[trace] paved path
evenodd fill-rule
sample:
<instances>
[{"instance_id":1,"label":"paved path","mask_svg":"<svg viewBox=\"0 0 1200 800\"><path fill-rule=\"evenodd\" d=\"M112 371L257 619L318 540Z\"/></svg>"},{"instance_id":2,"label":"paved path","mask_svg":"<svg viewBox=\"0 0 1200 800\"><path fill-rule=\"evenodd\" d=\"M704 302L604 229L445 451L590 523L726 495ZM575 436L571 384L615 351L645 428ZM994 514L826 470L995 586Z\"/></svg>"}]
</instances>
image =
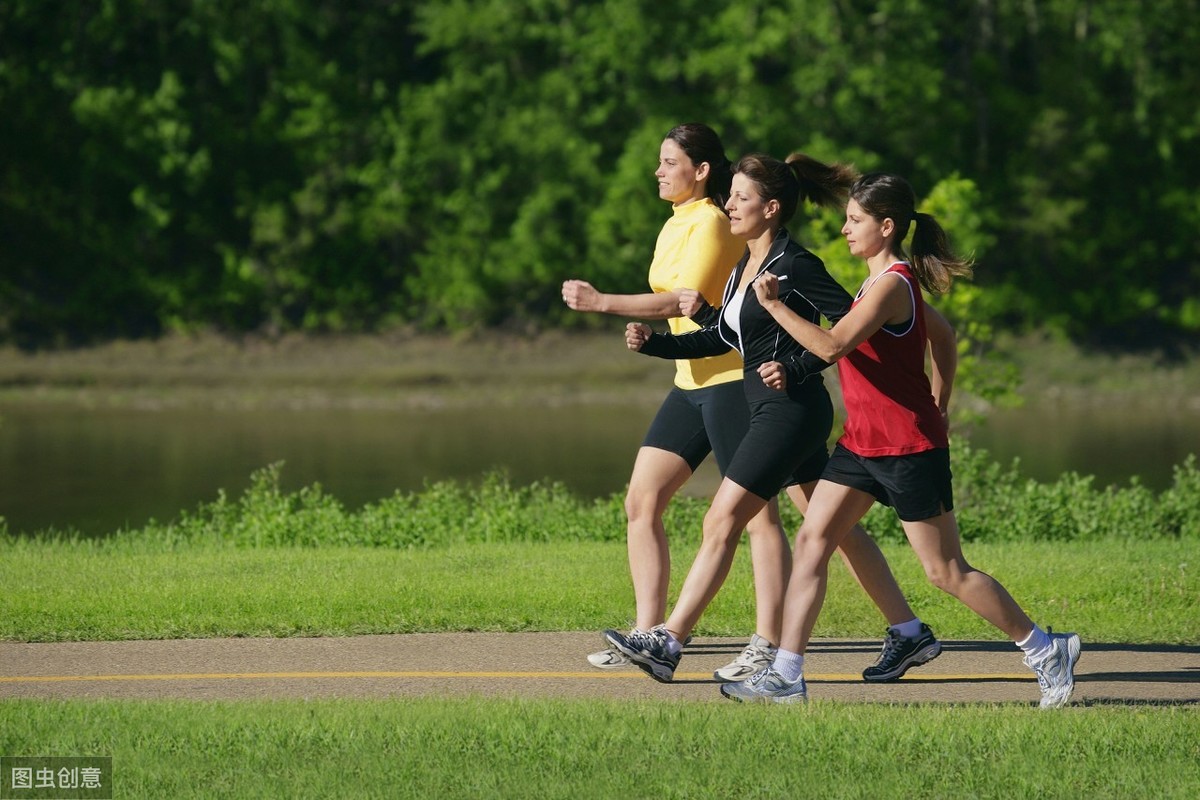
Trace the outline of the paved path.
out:
<instances>
[{"instance_id":1,"label":"paved path","mask_svg":"<svg viewBox=\"0 0 1200 800\"><path fill-rule=\"evenodd\" d=\"M0 699L16 697L243 699L264 698L457 696L464 694L501 697L589 697L715 701L720 699L711 671L729 661L746 643L744 639L699 638L687 649L674 685L659 684L633 668L605 671L590 668L583 657L601 644L598 633L503 633L427 634L295 639L229 639L23 644L0 641ZM874 660L881 642L864 640L823 640L812 643L806 668L810 698L854 702L1035 702L1040 694L1032 674L1022 665L1020 652L1006 642L947 641L942 656L891 685L863 684L858 673ZM1200 646L1091 644L1086 641L1077 670L1075 703L1169 704L1200 705Z\"/></svg>"}]
</instances>

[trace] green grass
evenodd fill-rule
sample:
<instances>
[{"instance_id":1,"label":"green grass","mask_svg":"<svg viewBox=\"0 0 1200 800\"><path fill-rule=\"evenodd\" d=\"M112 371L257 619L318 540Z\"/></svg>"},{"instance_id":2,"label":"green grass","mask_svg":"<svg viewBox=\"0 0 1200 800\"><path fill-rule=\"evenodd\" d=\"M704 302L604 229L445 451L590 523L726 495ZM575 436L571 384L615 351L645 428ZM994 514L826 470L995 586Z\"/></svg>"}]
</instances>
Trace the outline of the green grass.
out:
<instances>
[{"instance_id":1,"label":"green grass","mask_svg":"<svg viewBox=\"0 0 1200 800\"><path fill-rule=\"evenodd\" d=\"M603 542L539 543L469 543L410 550L358 547L237 549L200 543L163 553L66 542L23 541L0 548L0 639L27 641L101 640L243 636L321 636L432 631L600 630L629 620L632 602L624 544ZM1077 631L1090 641L1189 643L1200 641L1200 619L1195 612L1200 590L1200 566L1194 541L1164 540L1138 543L974 543L965 548L971 562L999 578L1036 620ZM884 550L915 609L945 638L1000 639L998 632L928 584L908 546L884 543ZM816 634L827 637L877 636L884 623L839 562L833 564L830 594ZM754 614L748 550L743 546L730 579L697 628L702 635L741 635ZM673 547L675 592L694 553L695 539L679 535Z\"/></svg>"},{"instance_id":2,"label":"green grass","mask_svg":"<svg viewBox=\"0 0 1200 800\"><path fill-rule=\"evenodd\" d=\"M773 797L802 796L841 797L1002 798L1017 797L1192 798L1200 786L1200 718L1193 707L1094 707L1046 713L1025 706L861 705L818 702L798 710L713 703L494 700L458 699L210 702L0 701L0 753L112 755L116 798L283 798L374 797L384 798Z\"/></svg>"}]
</instances>

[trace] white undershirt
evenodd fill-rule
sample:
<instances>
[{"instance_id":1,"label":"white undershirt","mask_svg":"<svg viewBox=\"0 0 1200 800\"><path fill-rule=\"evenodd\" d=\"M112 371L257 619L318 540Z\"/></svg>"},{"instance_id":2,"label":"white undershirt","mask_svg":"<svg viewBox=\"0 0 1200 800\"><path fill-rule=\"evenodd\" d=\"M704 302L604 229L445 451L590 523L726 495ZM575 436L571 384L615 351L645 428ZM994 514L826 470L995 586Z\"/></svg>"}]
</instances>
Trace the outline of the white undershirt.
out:
<instances>
[{"instance_id":1,"label":"white undershirt","mask_svg":"<svg viewBox=\"0 0 1200 800\"><path fill-rule=\"evenodd\" d=\"M725 306L723 312L726 324L738 335L739 342L741 338L740 319L740 314L744 302L745 290L741 290L736 292Z\"/></svg>"}]
</instances>

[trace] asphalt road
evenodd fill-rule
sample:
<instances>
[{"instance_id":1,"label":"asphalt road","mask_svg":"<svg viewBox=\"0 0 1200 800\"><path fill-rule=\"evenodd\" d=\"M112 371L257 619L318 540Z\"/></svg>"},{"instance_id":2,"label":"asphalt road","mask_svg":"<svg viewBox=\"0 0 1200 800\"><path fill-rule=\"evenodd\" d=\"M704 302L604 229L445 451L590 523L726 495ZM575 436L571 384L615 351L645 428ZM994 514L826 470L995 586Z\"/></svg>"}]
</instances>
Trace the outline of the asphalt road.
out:
<instances>
[{"instance_id":1,"label":"asphalt road","mask_svg":"<svg viewBox=\"0 0 1200 800\"><path fill-rule=\"evenodd\" d=\"M603 643L596 632L490 633L390 635L337 638L167 640L155 641L38 643L0 642L0 698L160 698L240 700L273 698L458 696L651 699L723 702L710 672L733 658L746 643L745 639L699 638L687 648L673 684L660 684L633 668L603 671L589 667L584 657ZM1006 641L945 641L942 656L892 684L868 685L858 675L874 659L881 644L878 640L819 640L811 644L805 668L811 701L956 703L1037 702L1039 691L1032 673L1022 663L1020 652ZM1084 640L1072 703L1200 705L1200 645L1092 644Z\"/></svg>"}]
</instances>

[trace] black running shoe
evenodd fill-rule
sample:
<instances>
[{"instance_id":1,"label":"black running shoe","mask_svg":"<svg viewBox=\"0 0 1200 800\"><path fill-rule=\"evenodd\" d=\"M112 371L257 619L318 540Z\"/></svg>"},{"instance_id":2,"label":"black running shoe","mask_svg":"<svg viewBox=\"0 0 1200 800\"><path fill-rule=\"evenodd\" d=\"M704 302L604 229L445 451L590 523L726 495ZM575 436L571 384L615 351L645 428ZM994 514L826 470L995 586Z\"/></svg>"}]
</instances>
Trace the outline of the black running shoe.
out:
<instances>
[{"instance_id":1,"label":"black running shoe","mask_svg":"<svg viewBox=\"0 0 1200 800\"><path fill-rule=\"evenodd\" d=\"M681 654L672 654L667 647L667 632L664 625L659 625L647 632L635 631L626 635L614 630L605 631L605 637L612 647L631 660L634 664L659 682L671 682L675 671L681 658Z\"/></svg>"},{"instance_id":2,"label":"black running shoe","mask_svg":"<svg viewBox=\"0 0 1200 800\"><path fill-rule=\"evenodd\" d=\"M928 625L922 624L920 636L913 638L903 638L893 629L889 628L881 653L875 664L865 669L862 674L864 681L871 682L888 682L900 679L909 668L927 663L939 655L942 648L940 643L933 634Z\"/></svg>"}]
</instances>

